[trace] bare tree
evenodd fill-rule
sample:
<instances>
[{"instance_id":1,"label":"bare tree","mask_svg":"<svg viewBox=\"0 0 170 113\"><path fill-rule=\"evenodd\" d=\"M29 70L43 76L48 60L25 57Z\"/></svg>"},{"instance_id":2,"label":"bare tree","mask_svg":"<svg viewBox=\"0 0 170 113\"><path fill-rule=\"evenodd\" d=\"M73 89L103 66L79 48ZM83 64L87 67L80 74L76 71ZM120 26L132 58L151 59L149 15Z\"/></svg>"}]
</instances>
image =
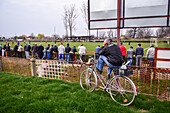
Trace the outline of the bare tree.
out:
<instances>
[{"instance_id":1,"label":"bare tree","mask_svg":"<svg viewBox=\"0 0 170 113\"><path fill-rule=\"evenodd\" d=\"M88 33L90 37L90 30L88 28L88 7L87 3L83 2L82 5L81 9L80 7L82 15L82 16L85 22L86 26L85 30L86 28L87 31L87 35Z\"/></svg>"},{"instance_id":2,"label":"bare tree","mask_svg":"<svg viewBox=\"0 0 170 113\"><path fill-rule=\"evenodd\" d=\"M112 35L114 35L112 30L111 29L107 32L108 38L113 38L114 36Z\"/></svg>"},{"instance_id":3,"label":"bare tree","mask_svg":"<svg viewBox=\"0 0 170 113\"><path fill-rule=\"evenodd\" d=\"M78 15L76 9L75 4L71 4L69 8L68 6L67 12L68 10L68 25L70 33L70 37L72 37L73 31L74 29L75 31L75 24L76 26L75 20L77 19Z\"/></svg>"},{"instance_id":4,"label":"bare tree","mask_svg":"<svg viewBox=\"0 0 170 113\"><path fill-rule=\"evenodd\" d=\"M157 38L162 38L169 35L167 34L170 34L170 28L160 28L156 30L156 34Z\"/></svg>"},{"instance_id":5,"label":"bare tree","mask_svg":"<svg viewBox=\"0 0 170 113\"><path fill-rule=\"evenodd\" d=\"M104 39L106 36L106 32L104 31L100 31L99 33L99 37L102 39Z\"/></svg>"},{"instance_id":6,"label":"bare tree","mask_svg":"<svg viewBox=\"0 0 170 113\"><path fill-rule=\"evenodd\" d=\"M137 33L136 34L137 38L150 38L153 34L153 30L149 28L138 28Z\"/></svg>"},{"instance_id":7,"label":"bare tree","mask_svg":"<svg viewBox=\"0 0 170 113\"><path fill-rule=\"evenodd\" d=\"M137 30L136 28L132 28L134 29L130 29L126 31L126 36L125 34L126 37L135 38Z\"/></svg>"},{"instance_id":8,"label":"bare tree","mask_svg":"<svg viewBox=\"0 0 170 113\"><path fill-rule=\"evenodd\" d=\"M66 33L66 37L68 37L68 10L66 6L64 8L63 23L65 28Z\"/></svg>"}]
</instances>

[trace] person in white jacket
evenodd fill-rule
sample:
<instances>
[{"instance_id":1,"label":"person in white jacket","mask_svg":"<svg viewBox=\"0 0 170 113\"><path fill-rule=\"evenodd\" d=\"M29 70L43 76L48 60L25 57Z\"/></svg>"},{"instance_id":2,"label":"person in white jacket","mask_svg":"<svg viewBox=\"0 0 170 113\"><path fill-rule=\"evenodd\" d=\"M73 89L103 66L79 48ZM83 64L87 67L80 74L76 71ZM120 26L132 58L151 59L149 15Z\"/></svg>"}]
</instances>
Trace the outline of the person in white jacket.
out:
<instances>
[{"instance_id":1,"label":"person in white jacket","mask_svg":"<svg viewBox=\"0 0 170 113\"><path fill-rule=\"evenodd\" d=\"M84 47L82 43L78 48L79 49L79 53L83 62L85 61L85 54L87 50L85 46Z\"/></svg>"},{"instance_id":2,"label":"person in white jacket","mask_svg":"<svg viewBox=\"0 0 170 113\"><path fill-rule=\"evenodd\" d=\"M146 54L146 56L147 60L153 61L152 62L152 67L154 67L154 63L155 51L154 45L151 45Z\"/></svg>"},{"instance_id":3,"label":"person in white jacket","mask_svg":"<svg viewBox=\"0 0 170 113\"><path fill-rule=\"evenodd\" d=\"M58 48L59 59L58 57L59 61L60 59L64 60L64 56L65 48L63 45L63 44L62 42Z\"/></svg>"}]
</instances>

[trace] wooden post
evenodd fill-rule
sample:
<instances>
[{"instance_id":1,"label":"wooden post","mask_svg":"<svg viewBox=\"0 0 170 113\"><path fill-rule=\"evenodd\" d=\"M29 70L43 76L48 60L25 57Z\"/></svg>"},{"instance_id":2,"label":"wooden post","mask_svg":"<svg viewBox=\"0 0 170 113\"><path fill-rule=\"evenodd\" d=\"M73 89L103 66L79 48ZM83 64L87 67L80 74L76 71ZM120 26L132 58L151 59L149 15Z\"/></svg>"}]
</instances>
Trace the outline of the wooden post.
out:
<instances>
[{"instance_id":1,"label":"wooden post","mask_svg":"<svg viewBox=\"0 0 170 113\"><path fill-rule=\"evenodd\" d=\"M0 57L0 71L2 71L2 57Z\"/></svg>"},{"instance_id":2,"label":"wooden post","mask_svg":"<svg viewBox=\"0 0 170 113\"><path fill-rule=\"evenodd\" d=\"M31 61L31 75L36 77L36 69L35 58L33 58L29 61Z\"/></svg>"}]
</instances>

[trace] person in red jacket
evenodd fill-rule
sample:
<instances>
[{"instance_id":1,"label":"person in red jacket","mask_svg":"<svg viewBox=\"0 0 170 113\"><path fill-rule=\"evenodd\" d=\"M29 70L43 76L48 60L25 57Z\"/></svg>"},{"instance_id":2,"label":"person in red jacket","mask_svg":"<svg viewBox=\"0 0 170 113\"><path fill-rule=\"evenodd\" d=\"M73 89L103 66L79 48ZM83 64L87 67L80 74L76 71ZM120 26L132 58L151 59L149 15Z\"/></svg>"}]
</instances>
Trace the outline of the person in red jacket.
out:
<instances>
[{"instance_id":1,"label":"person in red jacket","mask_svg":"<svg viewBox=\"0 0 170 113\"><path fill-rule=\"evenodd\" d=\"M121 42L120 46L119 46L122 53L122 55L125 62L125 56L127 56L126 49L126 47L122 45L124 44Z\"/></svg>"}]
</instances>

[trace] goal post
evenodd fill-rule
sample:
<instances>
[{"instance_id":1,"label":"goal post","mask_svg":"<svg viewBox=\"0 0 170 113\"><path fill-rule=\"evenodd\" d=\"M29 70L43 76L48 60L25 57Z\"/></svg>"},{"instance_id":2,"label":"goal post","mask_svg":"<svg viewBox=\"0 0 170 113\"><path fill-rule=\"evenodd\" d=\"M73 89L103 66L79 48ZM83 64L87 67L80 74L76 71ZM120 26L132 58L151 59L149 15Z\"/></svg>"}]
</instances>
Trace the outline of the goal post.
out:
<instances>
[{"instance_id":1,"label":"goal post","mask_svg":"<svg viewBox=\"0 0 170 113\"><path fill-rule=\"evenodd\" d=\"M157 38L150 38L150 46L153 45L156 47L158 47L157 40Z\"/></svg>"}]
</instances>

